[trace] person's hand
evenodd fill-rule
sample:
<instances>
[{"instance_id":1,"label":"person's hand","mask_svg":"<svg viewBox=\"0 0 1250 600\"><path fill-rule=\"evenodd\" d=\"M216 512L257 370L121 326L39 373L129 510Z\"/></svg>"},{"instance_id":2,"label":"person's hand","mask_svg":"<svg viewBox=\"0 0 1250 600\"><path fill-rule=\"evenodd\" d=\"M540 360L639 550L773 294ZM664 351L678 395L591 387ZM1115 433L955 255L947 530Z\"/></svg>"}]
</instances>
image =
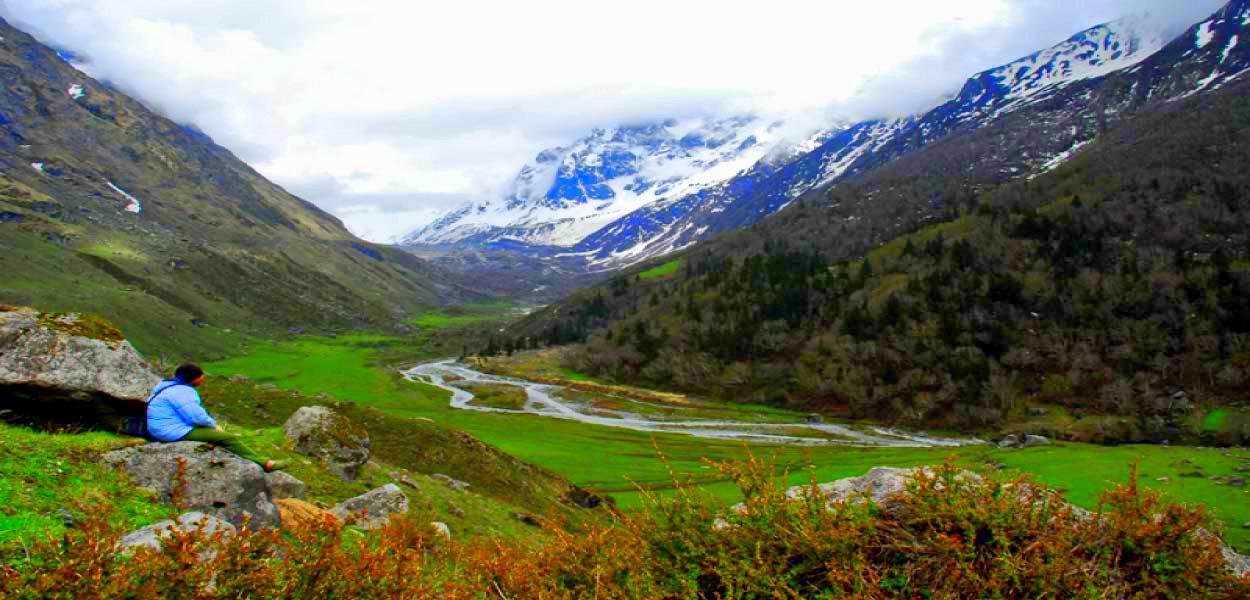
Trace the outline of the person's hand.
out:
<instances>
[{"instance_id":1,"label":"person's hand","mask_svg":"<svg viewBox=\"0 0 1250 600\"><path fill-rule=\"evenodd\" d=\"M220 425L216 425L214 428L215 430L220 431L224 431L224 428Z\"/></svg>"}]
</instances>

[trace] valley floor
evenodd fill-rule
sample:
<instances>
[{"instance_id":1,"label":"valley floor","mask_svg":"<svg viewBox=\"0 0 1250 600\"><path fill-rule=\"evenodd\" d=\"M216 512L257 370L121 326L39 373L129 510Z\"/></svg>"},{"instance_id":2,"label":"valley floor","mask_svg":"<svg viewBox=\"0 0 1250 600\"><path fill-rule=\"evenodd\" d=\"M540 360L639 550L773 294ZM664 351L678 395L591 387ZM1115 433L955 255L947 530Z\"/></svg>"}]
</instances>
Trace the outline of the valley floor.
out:
<instances>
[{"instance_id":1,"label":"valley floor","mask_svg":"<svg viewBox=\"0 0 1250 600\"><path fill-rule=\"evenodd\" d=\"M936 464L953 455L958 462L981 472L1030 473L1041 481L1063 490L1069 502L1095 509L1100 493L1111 484L1127 480L1133 463L1138 463L1141 484L1180 502L1205 505L1227 527L1223 535L1237 550L1250 551L1250 495L1250 490L1226 484L1228 478L1243 475L1236 469L1250 466L1250 451L1187 447L1133 446L1111 447L1069 443L1019 450L1002 450L987 446L955 448L876 448L783 446L697 438L678 434L632 431L540 416L454 409L446 390L402 377L400 370L434 358L425 342L376 336L306 338L256 347L246 356L205 365L215 375L245 375L256 381L313 395L324 394L402 416L423 417L465 431L506 452L550 469L593 491L611 495L623 509L639 506L645 493L671 493L674 478L696 482L701 490L730 502L737 499L738 490L705 462L745 458L750 454L772 458L794 485L860 475L875 466L907 466ZM576 373L553 373L569 380L580 378ZM210 409L214 398L205 397Z\"/></svg>"}]
</instances>

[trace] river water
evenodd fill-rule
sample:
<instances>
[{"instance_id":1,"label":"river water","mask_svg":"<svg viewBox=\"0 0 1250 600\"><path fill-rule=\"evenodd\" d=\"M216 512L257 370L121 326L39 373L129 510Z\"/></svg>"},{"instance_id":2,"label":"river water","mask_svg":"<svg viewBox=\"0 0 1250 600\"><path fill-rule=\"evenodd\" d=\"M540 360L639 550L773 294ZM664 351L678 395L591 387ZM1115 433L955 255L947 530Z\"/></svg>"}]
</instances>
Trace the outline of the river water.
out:
<instances>
[{"instance_id":1,"label":"river water","mask_svg":"<svg viewBox=\"0 0 1250 600\"><path fill-rule=\"evenodd\" d=\"M834 445L864 447L953 447L985 443L981 440L938 437L874 426L862 427L832 423L780 422L757 422L753 420L684 418L680 413L684 411L699 412L701 407L686 407L652 404L632 399L619 399L624 403L642 408L663 408L665 415L641 414L635 411L603 409L586 403L556 396L567 388L481 373L451 359L419 365L403 373L408 379L429 383L452 393L450 406L457 409L496 413L529 414L576 421L589 424L648 432L676 433L699 437L755 443L801 445ZM475 396L464 388L475 385L501 385L524 388L528 400L520 410L484 406L473 403Z\"/></svg>"}]
</instances>

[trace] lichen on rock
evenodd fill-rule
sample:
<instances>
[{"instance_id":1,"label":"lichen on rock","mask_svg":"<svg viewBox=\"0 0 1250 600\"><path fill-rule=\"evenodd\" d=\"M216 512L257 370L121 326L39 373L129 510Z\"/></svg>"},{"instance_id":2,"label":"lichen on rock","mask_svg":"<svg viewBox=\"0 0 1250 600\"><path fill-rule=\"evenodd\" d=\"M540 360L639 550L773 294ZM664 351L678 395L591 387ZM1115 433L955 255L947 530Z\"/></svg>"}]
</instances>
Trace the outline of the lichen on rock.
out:
<instances>
[{"instance_id":1,"label":"lichen on rock","mask_svg":"<svg viewBox=\"0 0 1250 600\"><path fill-rule=\"evenodd\" d=\"M40 313L38 323L42 327L76 336L113 343L125 342L125 337L117 327L102 317L88 313Z\"/></svg>"}]
</instances>

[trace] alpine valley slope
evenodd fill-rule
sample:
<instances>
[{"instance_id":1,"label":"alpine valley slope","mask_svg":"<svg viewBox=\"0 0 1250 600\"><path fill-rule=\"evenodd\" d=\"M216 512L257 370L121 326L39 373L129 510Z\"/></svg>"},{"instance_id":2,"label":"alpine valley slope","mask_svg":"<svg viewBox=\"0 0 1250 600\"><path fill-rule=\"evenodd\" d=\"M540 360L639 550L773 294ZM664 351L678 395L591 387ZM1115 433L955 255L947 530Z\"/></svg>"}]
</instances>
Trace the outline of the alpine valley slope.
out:
<instances>
[{"instance_id":1,"label":"alpine valley slope","mask_svg":"<svg viewBox=\"0 0 1250 600\"><path fill-rule=\"evenodd\" d=\"M568 366L599 377L724 397L918 424L981 428L1013 425L1089 441L1194 440L1227 445L1250 441L1250 413L1245 410L1250 318L1250 229L1247 225L1250 158L1250 50L1237 43L1250 24L1250 0L1236 0L1133 67L1096 79L1074 82L1025 113L1008 114L981 128L960 130L864 174L818 187L762 223L717 237L665 259L666 270L642 264L532 316L512 328L510 341L562 343L589 339L588 346L567 353ZM1036 177L1008 176L1013 166L1030 164L1052 136L1074 127L1101 135L1066 160L1047 160ZM1029 421L1026 407L1051 404L1053 418Z\"/></svg>"},{"instance_id":2,"label":"alpine valley slope","mask_svg":"<svg viewBox=\"0 0 1250 600\"><path fill-rule=\"evenodd\" d=\"M1055 46L971 77L956 96L923 114L901 118L868 120L818 133L795 151L771 154L731 177L686 193L666 194L582 237L566 236L535 245L521 236L487 238L445 237L441 241L480 249L483 245L525 253L560 265L566 271L580 268L595 272L615 270L684 248L717 234L751 225L784 208L804 193L867 173L960 132L976 131L1006 121L1019 128L1009 146L997 148L989 159L960 167L965 172L994 183L1038 174L1054 168L1080 147L1116 124L1125 113L1154 99L1144 87L1135 94L1121 94L1115 105L1104 105L1101 90L1111 74L1131 70L1160 52L1168 44L1157 21L1143 17L1131 17L1085 30ZM1231 17L1213 19L1203 44L1192 43L1184 59L1193 64L1223 65L1218 74L1204 73L1205 85L1214 87L1236 72L1238 43L1226 33L1236 22L1237 6L1228 7ZM427 240L436 223L408 241ZM448 262L450 269L474 268L472 264ZM548 193L557 193L557 184Z\"/></svg>"},{"instance_id":3,"label":"alpine valley slope","mask_svg":"<svg viewBox=\"0 0 1250 600\"><path fill-rule=\"evenodd\" d=\"M143 350L212 353L230 348L230 332L262 333L297 328L387 328L424 307L484 298L457 282L460 278L396 248L366 243L349 233L339 220L276 186L199 131L164 118L108 84L91 79L46 45L0 20L0 292L0 302L59 310L85 310L100 313L124 327Z\"/></svg>"}]
</instances>

